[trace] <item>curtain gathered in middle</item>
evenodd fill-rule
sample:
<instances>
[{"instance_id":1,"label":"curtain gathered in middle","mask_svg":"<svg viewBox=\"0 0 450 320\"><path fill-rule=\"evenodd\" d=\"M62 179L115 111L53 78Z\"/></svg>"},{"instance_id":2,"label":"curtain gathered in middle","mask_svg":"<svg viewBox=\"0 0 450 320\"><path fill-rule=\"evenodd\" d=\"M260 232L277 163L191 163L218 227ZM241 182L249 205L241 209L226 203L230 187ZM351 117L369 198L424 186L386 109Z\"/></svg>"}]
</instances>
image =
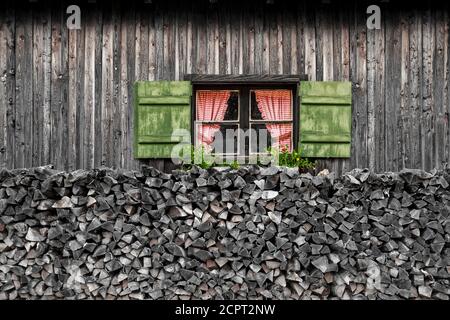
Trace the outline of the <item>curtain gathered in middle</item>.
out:
<instances>
[{"instance_id":1,"label":"curtain gathered in middle","mask_svg":"<svg viewBox=\"0 0 450 320\"><path fill-rule=\"evenodd\" d=\"M198 121L212 121L219 122L223 121L228 107L228 102L231 92L224 90L216 90L206 91L197 91L197 102L196 109ZM214 136L216 132L220 130L220 124L201 123L198 127L198 142L205 146L211 146L214 141Z\"/></svg>"},{"instance_id":2,"label":"curtain gathered in middle","mask_svg":"<svg viewBox=\"0 0 450 320\"><path fill-rule=\"evenodd\" d=\"M263 119L269 121L292 121L292 109L291 90L255 90L255 94L258 107ZM280 148L287 148L289 151L292 150L292 141L291 137L292 131L292 123L267 123L266 126L271 135L274 140L272 146Z\"/></svg>"}]
</instances>

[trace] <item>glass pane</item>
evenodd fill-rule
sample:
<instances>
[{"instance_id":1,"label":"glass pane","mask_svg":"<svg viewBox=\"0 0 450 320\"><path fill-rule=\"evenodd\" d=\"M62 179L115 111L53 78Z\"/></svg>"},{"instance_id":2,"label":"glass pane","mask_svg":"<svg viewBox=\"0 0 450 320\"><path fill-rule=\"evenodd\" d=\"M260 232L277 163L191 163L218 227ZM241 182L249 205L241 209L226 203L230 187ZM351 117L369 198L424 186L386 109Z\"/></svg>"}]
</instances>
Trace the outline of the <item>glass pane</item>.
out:
<instances>
[{"instance_id":1,"label":"glass pane","mask_svg":"<svg viewBox=\"0 0 450 320\"><path fill-rule=\"evenodd\" d=\"M251 91L251 119L254 120L263 120L262 115L257 105L256 96L254 91Z\"/></svg>"},{"instance_id":2,"label":"glass pane","mask_svg":"<svg viewBox=\"0 0 450 320\"><path fill-rule=\"evenodd\" d=\"M230 123L212 124L198 123L196 126L196 136L197 146L203 145L208 152L221 154L224 153L234 154L238 152L238 148L239 128L238 124Z\"/></svg>"},{"instance_id":3,"label":"glass pane","mask_svg":"<svg viewBox=\"0 0 450 320\"><path fill-rule=\"evenodd\" d=\"M238 117L239 111L239 95L237 91L232 91L228 100L228 107L224 117L224 120L238 120L239 116Z\"/></svg>"},{"instance_id":4,"label":"glass pane","mask_svg":"<svg viewBox=\"0 0 450 320\"><path fill-rule=\"evenodd\" d=\"M220 90L198 90L196 94L196 119L203 121L215 121L220 122L226 120L237 121L239 113L239 95L238 91Z\"/></svg>"},{"instance_id":5,"label":"glass pane","mask_svg":"<svg viewBox=\"0 0 450 320\"><path fill-rule=\"evenodd\" d=\"M250 141L250 153L266 153L269 146L270 148L271 145L271 137L270 133L267 129L265 124L261 123L257 123L259 124L251 124Z\"/></svg>"},{"instance_id":6,"label":"glass pane","mask_svg":"<svg viewBox=\"0 0 450 320\"><path fill-rule=\"evenodd\" d=\"M284 120L292 120L292 90L283 89L279 90L251 90L251 120L273 120L277 121Z\"/></svg>"},{"instance_id":7,"label":"glass pane","mask_svg":"<svg viewBox=\"0 0 450 320\"><path fill-rule=\"evenodd\" d=\"M250 153L263 153L267 152L268 147L283 149L290 151L292 151L292 130L293 126L292 123L260 123L256 124L251 124L251 130L250 135L251 139L250 146Z\"/></svg>"}]
</instances>

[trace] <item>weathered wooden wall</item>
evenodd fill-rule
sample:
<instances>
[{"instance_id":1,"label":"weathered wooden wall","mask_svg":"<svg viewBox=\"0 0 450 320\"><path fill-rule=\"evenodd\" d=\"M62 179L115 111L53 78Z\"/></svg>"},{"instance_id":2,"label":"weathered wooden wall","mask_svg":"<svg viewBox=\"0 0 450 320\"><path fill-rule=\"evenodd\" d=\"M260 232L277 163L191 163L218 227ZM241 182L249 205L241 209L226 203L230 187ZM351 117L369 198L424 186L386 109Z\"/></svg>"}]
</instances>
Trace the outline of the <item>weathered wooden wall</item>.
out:
<instances>
[{"instance_id":1,"label":"weathered wooden wall","mask_svg":"<svg viewBox=\"0 0 450 320\"><path fill-rule=\"evenodd\" d=\"M448 161L450 156L448 115L449 109L449 29L449 12L447 8L432 8L395 10L382 3L382 30L366 30L366 5L357 2L345 5L333 2L329 4L297 2L293 5L282 1L269 5L263 1L230 5L228 0L212 4L207 1L156 1L150 5L140 1L126 1L103 4L82 3L82 30L67 30L65 7L73 3L44 5L42 1L21 7L1 2L0 16L0 167L28 167L51 163L62 169L86 168L104 165L117 167L138 168L141 163L132 158L132 86L135 80L177 80L190 73L219 74L307 74L311 80L351 80L353 84L353 127L352 158L348 160L332 160L321 163L338 172L356 167L369 167L377 171L396 170L406 167L430 169ZM165 164L152 162L162 168Z\"/></svg>"}]
</instances>

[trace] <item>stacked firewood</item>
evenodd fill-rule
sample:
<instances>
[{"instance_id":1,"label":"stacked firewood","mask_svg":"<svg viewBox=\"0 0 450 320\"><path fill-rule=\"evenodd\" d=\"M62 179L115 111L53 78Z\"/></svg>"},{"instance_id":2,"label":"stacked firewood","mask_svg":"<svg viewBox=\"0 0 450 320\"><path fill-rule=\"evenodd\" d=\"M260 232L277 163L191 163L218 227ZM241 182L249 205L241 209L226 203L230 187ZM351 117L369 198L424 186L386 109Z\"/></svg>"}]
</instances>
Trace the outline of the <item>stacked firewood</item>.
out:
<instances>
[{"instance_id":1,"label":"stacked firewood","mask_svg":"<svg viewBox=\"0 0 450 320\"><path fill-rule=\"evenodd\" d=\"M450 170L435 171L405 170L398 173L375 174L365 170L354 170L342 176L300 174L297 169L288 168L248 166L237 169L224 168L180 170L167 174L146 166L140 171L102 169L62 172L46 167L0 171L0 299L365 299L450 299Z\"/></svg>"}]
</instances>

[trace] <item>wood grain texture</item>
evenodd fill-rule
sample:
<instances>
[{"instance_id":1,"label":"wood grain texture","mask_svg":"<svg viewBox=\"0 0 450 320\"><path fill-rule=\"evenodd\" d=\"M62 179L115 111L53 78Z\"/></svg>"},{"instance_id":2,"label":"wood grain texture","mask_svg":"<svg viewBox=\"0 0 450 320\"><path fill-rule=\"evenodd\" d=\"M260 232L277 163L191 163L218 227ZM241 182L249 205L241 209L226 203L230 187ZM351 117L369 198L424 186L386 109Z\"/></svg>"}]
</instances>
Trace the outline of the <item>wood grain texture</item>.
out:
<instances>
[{"instance_id":1,"label":"wood grain texture","mask_svg":"<svg viewBox=\"0 0 450 320\"><path fill-rule=\"evenodd\" d=\"M385 26L386 30L386 65L385 69L386 79L390 79L390 84L386 86L385 95L386 112L385 119L385 151L385 158L386 166L394 170L398 170L399 149L400 145L399 141L401 133L401 129L399 120L400 106L400 98L401 52L401 31L397 12L389 12L385 14L386 18L386 22Z\"/></svg>"},{"instance_id":2,"label":"wood grain texture","mask_svg":"<svg viewBox=\"0 0 450 320\"><path fill-rule=\"evenodd\" d=\"M0 16L0 52L5 56L0 59L0 74L1 78L0 89L0 141L0 166L7 167L15 167L15 132L15 114L14 110L16 105L15 100L15 58L14 35L15 25L16 19L14 10L9 7L1 11Z\"/></svg>"},{"instance_id":3,"label":"wood grain texture","mask_svg":"<svg viewBox=\"0 0 450 320\"><path fill-rule=\"evenodd\" d=\"M400 115L402 123L402 131L401 158L402 160L401 167L411 167L410 160L410 149L411 151L410 137L411 115L410 109L408 103L408 94L410 85L409 80L409 71L410 67L409 62L409 36L408 13L402 13L401 16L401 81L400 94L401 98L400 107ZM382 121L378 127L385 129ZM379 158L382 162L385 159Z\"/></svg>"},{"instance_id":4,"label":"wood grain texture","mask_svg":"<svg viewBox=\"0 0 450 320\"><path fill-rule=\"evenodd\" d=\"M419 11L415 10L411 15L409 21L409 42L410 46L409 51L409 64L410 68L408 84L409 84L409 101L411 117L410 138L410 149L411 167L416 168L422 167L422 161L420 144L421 138L420 114L421 109L420 105L422 96L421 84L422 70L422 49L422 19Z\"/></svg>"},{"instance_id":5,"label":"wood grain texture","mask_svg":"<svg viewBox=\"0 0 450 320\"><path fill-rule=\"evenodd\" d=\"M133 156L133 85L136 80L182 80L195 73L198 83L212 81L204 75L215 75L215 81L243 82L258 79L269 82L296 76L300 79L351 81L353 86L352 137L351 159L322 159L319 165L340 173L355 167L368 167L376 171L397 170L406 167L430 169L448 163L450 155L449 102L449 6L434 7L430 4L426 9L394 8L388 3L382 4L382 30L367 30L365 6L357 2L342 4L299 1L291 5L284 3L278 5L243 3L240 10L225 1L204 4L182 1L154 2L148 5L142 1L115 1L111 3L82 4L82 30L66 30L64 6L29 5L18 7L13 2L1 5L0 20L0 167L13 168L52 164L59 169L91 168L103 165L137 169L143 164L151 164L166 171L174 166L163 160L136 160Z\"/></svg>"},{"instance_id":6,"label":"wood grain texture","mask_svg":"<svg viewBox=\"0 0 450 320\"><path fill-rule=\"evenodd\" d=\"M439 83L433 84L434 87L432 91L435 109L435 133L433 137L435 146L434 153L434 162L432 165L436 167L441 167L446 161L446 156L448 153L448 120L446 115L445 102L448 99L446 95L446 81L439 81ZM446 44L448 41L448 20L445 19L446 12L436 12L436 18L432 20L435 25L435 42L433 76L436 79L446 79L448 75L446 66L448 57L447 54Z\"/></svg>"},{"instance_id":7,"label":"wood grain texture","mask_svg":"<svg viewBox=\"0 0 450 320\"><path fill-rule=\"evenodd\" d=\"M421 125L422 130L421 141L422 167L427 168L432 167L433 157L436 146L434 142L434 115L433 84L433 72L435 44L435 27L433 17L433 13L429 10L422 13L423 18L422 31L423 40L422 49L423 72L422 83L422 94Z\"/></svg>"},{"instance_id":8,"label":"wood grain texture","mask_svg":"<svg viewBox=\"0 0 450 320\"><path fill-rule=\"evenodd\" d=\"M366 76L367 72L366 31L365 21L366 21L364 12L358 4L355 8L351 29L352 35L351 59L352 69L352 80L354 88L353 93L353 119L352 136L353 140L352 147L352 155L358 155L352 158L352 167L366 167L369 165L367 151L367 135L368 131L367 122L367 78Z\"/></svg>"}]
</instances>

